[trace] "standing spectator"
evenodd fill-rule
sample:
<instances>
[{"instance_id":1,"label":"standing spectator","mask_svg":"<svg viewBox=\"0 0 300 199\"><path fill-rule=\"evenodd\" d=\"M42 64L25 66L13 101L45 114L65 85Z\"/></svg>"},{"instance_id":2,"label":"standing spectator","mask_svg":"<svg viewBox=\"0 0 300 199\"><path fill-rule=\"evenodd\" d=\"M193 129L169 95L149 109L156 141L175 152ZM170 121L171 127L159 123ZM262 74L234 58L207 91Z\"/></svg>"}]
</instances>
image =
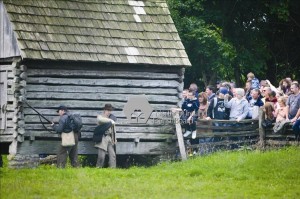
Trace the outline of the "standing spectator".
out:
<instances>
[{"instance_id":1,"label":"standing spectator","mask_svg":"<svg viewBox=\"0 0 300 199\"><path fill-rule=\"evenodd\" d=\"M225 95L224 102L224 104L226 108L230 108L230 120L235 120L238 122L241 120L246 118L248 113L249 108L248 107L248 102L244 97L245 92L244 89L240 88L236 88L235 91L236 97L232 98L229 102L228 99L228 95L229 94Z\"/></svg>"},{"instance_id":2,"label":"standing spectator","mask_svg":"<svg viewBox=\"0 0 300 199\"><path fill-rule=\"evenodd\" d=\"M178 104L179 107L181 107L184 102L187 98L188 92L190 90L187 89L185 89L183 90L181 96L182 94L182 99Z\"/></svg>"},{"instance_id":3,"label":"standing spectator","mask_svg":"<svg viewBox=\"0 0 300 199\"><path fill-rule=\"evenodd\" d=\"M198 116L200 119L203 119L207 117L207 111L209 103L208 102L208 98L206 93L204 92L200 92L202 93L199 93L198 97L199 101L199 105Z\"/></svg>"},{"instance_id":4,"label":"standing spectator","mask_svg":"<svg viewBox=\"0 0 300 199\"><path fill-rule=\"evenodd\" d=\"M217 92L218 94L218 96L213 99L210 104L208 108L208 117L206 118L207 120L214 119L224 120L228 120L229 118L230 109L225 107L224 102L224 97L227 93L228 95L228 89L225 87L220 87L219 91Z\"/></svg>"},{"instance_id":5,"label":"standing spectator","mask_svg":"<svg viewBox=\"0 0 300 199\"><path fill-rule=\"evenodd\" d=\"M260 97L260 90L258 89L254 89L251 91L251 95L249 99L249 108L247 118L250 119L256 119L257 117L257 112L256 115L253 115L254 110L257 106L258 108L260 107L264 105L264 104ZM257 109L256 111L258 111Z\"/></svg>"},{"instance_id":6,"label":"standing spectator","mask_svg":"<svg viewBox=\"0 0 300 199\"><path fill-rule=\"evenodd\" d=\"M193 91L189 91L187 100L183 103L182 107L184 120L184 126L186 131L184 135L184 137L186 137L190 135L192 132L192 138L195 139L196 137L196 123L198 116L199 102L197 98L196 99L195 94Z\"/></svg>"},{"instance_id":7,"label":"standing spectator","mask_svg":"<svg viewBox=\"0 0 300 199\"><path fill-rule=\"evenodd\" d=\"M189 89L187 89L194 92L196 97L198 97L199 93L198 91L198 87L195 83L191 83Z\"/></svg>"},{"instance_id":8,"label":"standing spectator","mask_svg":"<svg viewBox=\"0 0 300 199\"><path fill-rule=\"evenodd\" d=\"M228 93L231 97L235 96L233 94L233 90L236 88L234 86L236 85L234 83L224 82L223 82L221 86L222 87L226 87L228 89Z\"/></svg>"},{"instance_id":9,"label":"standing spectator","mask_svg":"<svg viewBox=\"0 0 300 199\"><path fill-rule=\"evenodd\" d=\"M67 157L69 156L71 163L72 167L78 167L78 133L74 132L75 144L74 146L64 146L60 145L57 156L57 167L60 168L65 168L65 166L67 162ZM68 113L67 107L63 105L62 105L58 107L57 113L60 115L59 124L56 124L52 123L52 127L55 132L59 134L66 133L70 133L72 132L71 121L69 116Z\"/></svg>"},{"instance_id":10,"label":"standing spectator","mask_svg":"<svg viewBox=\"0 0 300 199\"><path fill-rule=\"evenodd\" d=\"M252 91L251 84L252 86L251 81L247 81L245 85L245 98L247 99L248 103L251 97L251 89Z\"/></svg>"},{"instance_id":11,"label":"standing spectator","mask_svg":"<svg viewBox=\"0 0 300 199\"><path fill-rule=\"evenodd\" d=\"M252 72L251 72L247 74L247 81L251 81L251 87L252 89L259 88L259 81Z\"/></svg>"},{"instance_id":12,"label":"standing spectator","mask_svg":"<svg viewBox=\"0 0 300 199\"><path fill-rule=\"evenodd\" d=\"M286 123L287 123L286 116L288 112L288 110L286 106L286 99L284 97L280 97L278 100L278 105L279 105L275 110L274 117L276 117L276 122L273 128L274 133L278 133L278 132L282 131L283 128Z\"/></svg>"},{"instance_id":13,"label":"standing spectator","mask_svg":"<svg viewBox=\"0 0 300 199\"><path fill-rule=\"evenodd\" d=\"M214 87L210 85L209 84L206 88L206 91L205 91L208 97L208 101L210 102L215 96L214 89Z\"/></svg>"},{"instance_id":14,"label":"standing spectator","mask_svg":"<svg viewBox=\"0 0 300 199\"><path fill-rule=\"evenodd\" d=\"M299 84L297 83L292 83L291 86L291 90L292 94L289 96L287 101L288 113L287 118L291 120L296 119L295 117L299 108L300 108L300 99L299 88Z\"/></svg>"}]
</instances>

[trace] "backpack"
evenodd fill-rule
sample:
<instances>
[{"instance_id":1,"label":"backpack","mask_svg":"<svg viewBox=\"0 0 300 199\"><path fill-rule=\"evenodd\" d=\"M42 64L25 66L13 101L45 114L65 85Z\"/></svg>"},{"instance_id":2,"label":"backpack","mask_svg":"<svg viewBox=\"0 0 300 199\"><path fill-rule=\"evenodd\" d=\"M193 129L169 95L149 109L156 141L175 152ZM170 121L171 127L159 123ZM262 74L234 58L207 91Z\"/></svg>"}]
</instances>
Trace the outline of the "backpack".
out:
<instances>
[{"instance_id":1,"label":"backpack","mask_svg":"<svg viewBox=\"0 0 300 199\"><path fill-rule=\"evenodd\" d=\"M80 131L82 127L82 118L80 114L71 114L69 115L70 119L70 125L73 131L76 132L80 132Z\"/></svg>"}]
</instances>

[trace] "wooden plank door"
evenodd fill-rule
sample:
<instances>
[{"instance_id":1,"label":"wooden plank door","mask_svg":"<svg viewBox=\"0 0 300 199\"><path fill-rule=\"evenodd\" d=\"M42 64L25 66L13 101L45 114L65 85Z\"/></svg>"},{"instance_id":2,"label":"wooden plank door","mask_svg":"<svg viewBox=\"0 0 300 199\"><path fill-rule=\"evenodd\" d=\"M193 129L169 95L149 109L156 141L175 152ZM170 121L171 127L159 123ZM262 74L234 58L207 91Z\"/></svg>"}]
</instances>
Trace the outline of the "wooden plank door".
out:
<instances>
[{"instance_id":1,"label":"wooden plank door","mask_svg":"<svg viewBox=\"0 0 300 199\"><path fill-rule=\"evenodd\" d=\"M0 71L0 130L4 130L6 127L6 113L7 95L7 72L6 70L4 71Z\"/></svg>"}]
</instances>

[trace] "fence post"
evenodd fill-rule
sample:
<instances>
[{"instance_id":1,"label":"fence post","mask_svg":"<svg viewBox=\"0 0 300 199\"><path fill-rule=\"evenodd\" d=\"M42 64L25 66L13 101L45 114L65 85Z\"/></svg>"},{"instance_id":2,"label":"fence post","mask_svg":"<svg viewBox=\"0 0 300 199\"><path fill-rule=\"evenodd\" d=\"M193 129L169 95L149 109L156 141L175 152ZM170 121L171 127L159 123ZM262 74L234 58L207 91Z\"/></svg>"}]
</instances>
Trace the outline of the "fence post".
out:
<instances>
[{"instance_id":1,"label":"fence post","mask_svg":"<svg viewBox=\"0 0 300 199\"><path fill-rule=\"evenodd\" d=\"M259 141L258 145L262 148L266 147L265 146L265 139L266 135L265 134L265 130L262 125L262 124L265 119L265 113L264 113L262 108L259 108Z\"/></svg>"},{"instance_id":2,"label":"fence post","mask_svg":"<svg viewBox=\"0 0 300 199\"><path fill-rule=\"evenodd\" d=\"M183 137L182 132L180 121L179 110L174 109L172 110L173 116L173 117L175 124L177 137L179 146L179 150L181 155L181 159L183 160L187 160L186 150L185 149Z\"/></svg>"}]
</instances>

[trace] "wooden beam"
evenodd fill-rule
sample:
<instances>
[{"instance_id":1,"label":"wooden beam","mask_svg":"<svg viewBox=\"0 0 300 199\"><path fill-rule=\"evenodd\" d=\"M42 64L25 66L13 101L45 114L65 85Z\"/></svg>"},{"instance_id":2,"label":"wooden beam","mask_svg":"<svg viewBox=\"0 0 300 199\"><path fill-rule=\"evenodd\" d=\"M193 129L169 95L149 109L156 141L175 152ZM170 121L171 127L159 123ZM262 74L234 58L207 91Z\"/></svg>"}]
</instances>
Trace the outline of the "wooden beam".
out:
<instances>
[{"instance_id":1,"label":"wooden beam","mask_svg":"<svg viewBox=\"0 0 300 199\"><path fill-rule=\"evenodd\" d=\"M116 131L120 133L156 133L173 134L174 132L174 127L168 126L129 126L131 125L125 126L120 126L120 125L116 127ZM25 124L25 129L28 133L32 131L48 131L42 126L43 125L39 123L37 124ZM82 132L94 132L96 125L83 125L82 130ZM50 126L48 125L44 125L50 130L51 130Z\"/></svg>"},{"instance_id":2,"label":"wooden beam","mask_svg":"<svg viewBox=\"0 0 300 199\"><path fill-rule=\"evenodd\" d=\"M52 92L73 93L92 93L113 94L132 94L130 95L139 94L143 94L147 95L151 94L156 95L172 95L176 96L178 93L176 89L172 88L138 88L114 87L92 86L79 86L75 85L71 86L65 85L64 86L58 85L44 85L28 84L26 88L28 92L36 92L40 91L45 92Z\"/></svg>"},{"instance_id":3,"label":"wooden beam","mask_svg":"<svg viewBox=\"0 0 300 199\"><path fill-rule=\"evenodd\" d=\"M120 101L127 102L129 98L133 96L132 94L113 94L93 93L74 93L48 92L27 92L27 96L26 94L27 99L37 99L50 100L54 99L79 100L87 100L116 101ZM180 100L177 96L157 95L142 95L146 97L149 102L158 103L176 103Z\"/></svg>"},{"instance_id":4,"label":"wooden beam","mask_svg":"<svg viewBox=\"0 0 300 199\"><path fill-rule=\"evenodd\" d=\"M47 77L40 78L28 77L27 82L29 84L34 84L55 85L75 85L98 86L117 87L115 86L124 87L139 87L160 88L176 88L178 87L180 83L174 80L161 80L157 81L149 80L124 79L81 79L53 78L45 78Z\"/></svg>"},{"instance_id":5,"label":"wooden beam","mask_svg":"<svg viewBox=\"0 0 300 199\"><path fill-rule=\"evenodd\" d=\"M165 140L169 139L173 140L177 139L174 134L156 133L138 133L140 132L123 133L117 132L116 134L116 138L119 139L134 140L132 139L138 138L141 140L145 141L149 140L153 141L154 140ZM25 131L27 132L23 135L26 137L34 136L36 138L40 138L38 139L44 140L48 138L55 138L60 139L60 135L56 133L51 133L47 131L37 131L31 130L33 131ZM84 139L88 139L92 140L93 134L93 132L82 132L81 134L81 138Z\"/></svg>"},{"instance_id":6,"label":"wooden beam","mask_svg":"<svg viewBox=\"0 0 300 199\"><path fill-rule=\"evenodd\" d=\"M176 133L178 141L179 148L181 156L182 161L183 160L187 160L187 155L185 149L185 147L183 139L181 124L180 123L179 110L174 110L174 116L176 131Z\"/></svg>"},{"instance_id":7,"label":"wooden beam","mask_svg":"<svg viewBox=\"0 0 300 199\"><path fill-rule=\"evenodd\" d=\"M0 143L7 142L12 142L14 139L15 138L11 135L0 135Z\"/></svg>"},{"instance_id":8,"label":"wooden beam","mask_svg":"<svg viewBox=\"0 0 300 199\"><path fill-rule=\"evenodd\" d=\"M133 142L118 142L116 146L117 155L157 155L169 153L175 153L176 148L175 143L157 142L140 142L137 144ZM51 141L37 140L33 141L25 140L24 142L19 144L18 149L18 154L57 154L57 151L61 142L59 141ZM90 141L79 141L78 146L78 154L97 154L97 150L94 146L94 142Z\"/></svg>"},{"instance_id":9,"label":"wooden beam","mask_svg":"<svg viewBox=\"0 0 300 199\"><path fill-rule=\"evenodd\" d=\"M117 71L101 70L64 70L42 69L44 70L36 69L30 69L28 72L28 76L31 77L77 77L84 78L88 77L97 78L124 78L128 79L128 77L132 78L133 79L158 79L158 80L162 79L175 80L180 78L179 74L173 73L167 73L159 72L161 73L149 72L145 72L125 71L121 71L115 72Z\"/></svg>"},{"instance_id":10,"label":"wooden beam","mask_svg":"<svg viewBox=\"0 0 300 199\"><path fill-rule=\"evenodd\" d=\"M126 103L125 102L107 101L91 101L85 100L87 101L69 100L29 100L28 98L27 102L32 105L36 108L51 108L55 109L56 108L61 104L65 104L65 105L74 109L78 108L83 109L93 109L98 110L103 107L107 103L111 103L114 108L116 109L123 110L124 107ZM172 108L177 108L176 104L172 105L166 104L152 104L150 103L154 110L169 110Z\"/></svg>"}]
</instances>

